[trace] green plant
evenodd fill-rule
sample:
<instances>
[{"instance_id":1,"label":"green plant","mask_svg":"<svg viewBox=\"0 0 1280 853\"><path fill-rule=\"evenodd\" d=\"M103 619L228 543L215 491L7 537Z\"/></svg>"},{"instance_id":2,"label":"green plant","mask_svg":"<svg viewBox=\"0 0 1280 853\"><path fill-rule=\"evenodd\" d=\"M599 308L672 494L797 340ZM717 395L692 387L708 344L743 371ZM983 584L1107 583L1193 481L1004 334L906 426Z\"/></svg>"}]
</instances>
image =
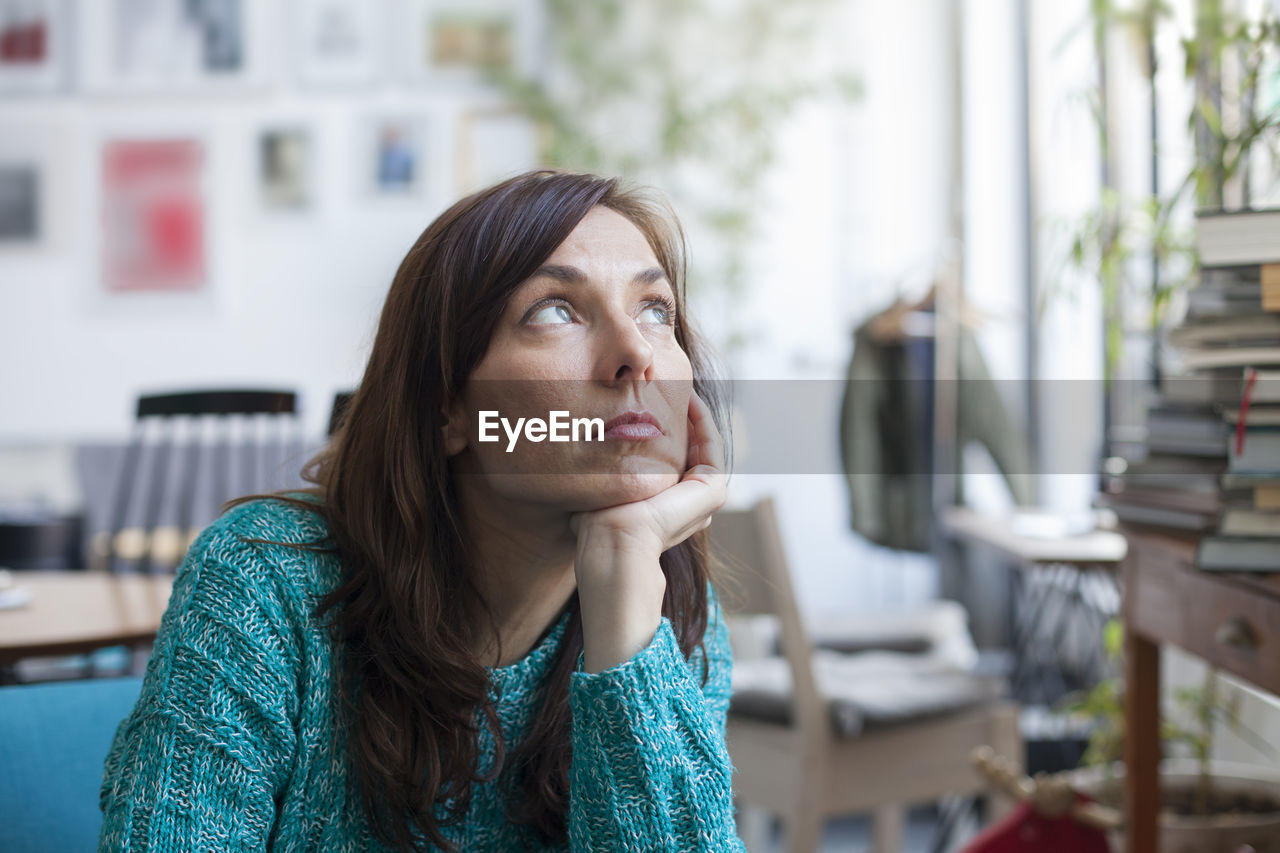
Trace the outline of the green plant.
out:
<instances>
[{"instance_id":1,"label":"green plant","mask_svg":"<svg viewBox=\"0 0 1280 853\"><path fill-rule=\"evenodd\" d=\"M765 176L777 153L776 130L782 121L806 101L830 96L847 103L861 94L857 77L837 63L812 62L815 46L839 9L836 0L746 0L728 5L710 0L657 0L631 4L622 0L549 0L545 5L548 38L540 72L535 78L508 73L491 77L506 98L541 128L542 161L549 166L622 175L663 187L699 237L699 253L690 265L691 288L714 284L736 294L743 284L746 251L754 239Z\"/></svg>"},{"instance_id":2,"label":"green plant","mask_svg":"<svg viewBox=\"0 0 1280 853\"><path fill-rule=\"evenodd\" d=\"M1097 206L1074 221L1057 223L1065 235L1062 271L1097 281L1104 313L1106 377L1115 375L1124 341L1126 304L1149 304L1146 326L1154 331L1162 324L1174 295L1198 281L1193 229L1189 224L1188 207L1203 209L1222 207L1226 186L1243 179L1253 151L1263 145L1280 164L1280 97L1271 96L1262 104L1258 96L1267 94L1266 76L1277 74L1277 55L1280 51L1280 23L1269 6L1255 20L1227 11L1222 0L1197 0L1193 33L1180 39L1184 82L1195 91L1186 125L1195 138L1196 156L1171 193L1126 197L1105 182ZM1110 33L1120 33L1133 47L1147 87L1155 98L1158 64L1154 44L1158 30L1177 26L1173 7L1165 0L1138 0L1130 5L1112 0L1091 0L1088 26L1096 59L1101 69ZM1108 163L1113 141L1100 82L1085 95L1095 123L1102 160ZM1066 274L1059 274L1040 300L1040 314L1053 298L1074 292ZM1223 78L1224 57L1237 64L1234 85ZM1142 261L1148 262L1155 287L1139 269ZM1240 116L1234 123L1223 120L1228 109ZM1153 155L1159 165L1161 152L1155 148Z\"/></svg>"},{"instance_id":3,"label":"green plant","mask_svg":"<svg viewBox=\"0 0 1280 853\"><path fill-rule=\"evenodd\" d=\"M1243 724L1240 713L1243 693L1225 682L1215 668L1209 667L1202 682L1196 686L1174 688L1172 714L1162 715L1160 733L1162 752L1167 757L1179 753L1187 754L1197 762L1199 772L1193 803L1193 814L1208 814L1212 788L1210 768L1217 727L1223 725L1261 751L1276 755L1275 750ZM1069 698L1061 709L1087 718L1092 724L1087 747L1081 764L1111 767L1124 759L1125 738L1124 681L1117 676L1102 680L1090 690ZM1107 658L1117 669L1123 656L1124 636L1121 620L1113 619L1104 627L1103 644Z\"/></svg>"}]
</instances>

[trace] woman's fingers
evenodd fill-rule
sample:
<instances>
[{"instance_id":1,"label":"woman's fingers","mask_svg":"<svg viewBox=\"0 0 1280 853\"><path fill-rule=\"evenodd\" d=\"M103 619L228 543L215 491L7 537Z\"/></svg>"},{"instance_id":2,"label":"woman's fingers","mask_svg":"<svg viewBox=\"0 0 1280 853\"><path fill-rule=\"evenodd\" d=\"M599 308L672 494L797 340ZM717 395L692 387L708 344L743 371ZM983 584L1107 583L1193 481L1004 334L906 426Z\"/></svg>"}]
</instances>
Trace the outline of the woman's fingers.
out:
<instances>
[{"instance_id":1,"label":"woman's fingers","mask_svg":"<svg viewBox=\"0 0 1280 853\"><path fill-rule=\"evenodd\" d=\"M572 531L580 537L583 523L596 523L644 534L665 551L710 525L712 514L723 506L727 496L724 444L709 407L695 394L691 394L688 412L688 457L686 469L679 482L648 499L571 516L569 523Z\"/></svg>"},{"instance_id":2,"label":"woman's fingers","mask_svg":"<svg viewBox=\"0 0 1280 853\"><path fill-rule=\"evenodd\" d=\"M664 547L669 548L710 525L711 515L723 505L727 496L727 476L724 471L724 444L709 407L696 393L691 395L689 409L689 466L679 482L648 500L663 528Z\"/></svg>"},{"instance_id":3,"label":"woman's fingers","mask_svg":"<svg viewBox=\"0 0 1280 853\"><path fill-rule=\"evenodd\" d=\"M723 471L725 463L724 444L709 407L697 394L693 393L690 398L688 417L689 425L689 468L705 465Z\"/></svg>"}]
</instances>

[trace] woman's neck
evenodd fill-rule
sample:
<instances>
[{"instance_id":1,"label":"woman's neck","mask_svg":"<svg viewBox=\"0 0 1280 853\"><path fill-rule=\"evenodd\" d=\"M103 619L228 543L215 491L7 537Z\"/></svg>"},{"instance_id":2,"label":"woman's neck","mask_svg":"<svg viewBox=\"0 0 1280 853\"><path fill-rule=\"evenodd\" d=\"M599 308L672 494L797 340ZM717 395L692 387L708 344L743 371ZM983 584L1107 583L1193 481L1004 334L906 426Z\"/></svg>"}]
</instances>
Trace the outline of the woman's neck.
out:
<instances>
[{"instance_id":1,"label":"woman's neck","mask_svg":"<svg viewBox=\"0 0 1280 853\"><path fill-rule=\"evenodd\" d=\"M557 618L577 588L574 567L576 540L568 526L567 515L529 504L513 504L483 486L483 478L463 476L455 481L465 528L475 561L473 580L492 615L493 624L478 626L475 650L487 666L505 666L523 658Z\"/></svg>"}]
</instances>

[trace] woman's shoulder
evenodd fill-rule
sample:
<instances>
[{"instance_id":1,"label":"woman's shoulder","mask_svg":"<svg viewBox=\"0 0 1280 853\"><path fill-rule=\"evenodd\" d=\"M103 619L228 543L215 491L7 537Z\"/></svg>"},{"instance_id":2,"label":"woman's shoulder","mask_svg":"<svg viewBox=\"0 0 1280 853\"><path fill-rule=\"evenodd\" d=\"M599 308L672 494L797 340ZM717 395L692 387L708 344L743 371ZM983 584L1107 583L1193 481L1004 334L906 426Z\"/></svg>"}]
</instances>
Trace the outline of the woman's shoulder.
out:
<instances>
[{"instance_id":1,"label":"woman's shoulder","mask_svg":"<svg viewBox=\"0 0 1280 853\"><path fill-rule=\"evenodd\" d=\"M240 503L224 513L204 531L215 537L236 537L274 541L287 545L313 544L327 539L329 532L322 510L321 498L310 493L294 492L278 496L274 495L259 497Z\"/></svg>"},{"instance_id":2,"label":"woman's shoulder","mask_svg":"<svg viewBox=\"0 0 1280 853\"><path fill-rule=\"evenodd\" d=\"M291 493L288 500L272 497L256 498L231 508L206 528L194 541L178 576L190 573L212 575L226 583L272 589L277 593L313 599L327 591L336 577L336 562L329 539L329 528L320 510L319 499L304 493Z\"/></svg>"}]
</instances>

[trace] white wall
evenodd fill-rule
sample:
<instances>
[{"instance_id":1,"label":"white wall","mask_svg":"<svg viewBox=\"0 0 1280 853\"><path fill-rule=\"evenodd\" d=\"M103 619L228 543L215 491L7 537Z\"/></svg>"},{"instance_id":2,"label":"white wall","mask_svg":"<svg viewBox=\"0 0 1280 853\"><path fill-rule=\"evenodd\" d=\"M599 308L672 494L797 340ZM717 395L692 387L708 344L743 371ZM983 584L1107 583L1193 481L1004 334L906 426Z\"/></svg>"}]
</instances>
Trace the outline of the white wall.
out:
<instances>
[{"instance_id":1,"label":"white wall","mask_svg":"<svg viewBox=\"0 0 1280 853\"><path fill-rule=\"evenodd\" d=\"M52 168L74 176L63 184L55 246L33 251L10 250L0 256L0 395L0 442L123 435L130 421L132 400L142 391L205 385L277 385L300 389L309 426L318 434L324 428L333 392L357 382L376 314L397 264L418 233L458 193L449 168L452 156L451 126L460 102L390 91L371 98L354 95L302 95L283 89L259 97L107 100L84 98L0 102L0 136L59 139L62 144ZM205 143L208 282L198 294L107 294L101 287L97 261L100 239L100 146L118 133L139 136L149 132L163 135L197 133ZM368 116L403 111L427 116L433 167L426 194L418 200L381 200L362 193L355 172ZM315 139L318 203L303 214L271 214L258 203L255 154L258 130L275 122L310 126Z\"/></svg>"}]
</instances>

